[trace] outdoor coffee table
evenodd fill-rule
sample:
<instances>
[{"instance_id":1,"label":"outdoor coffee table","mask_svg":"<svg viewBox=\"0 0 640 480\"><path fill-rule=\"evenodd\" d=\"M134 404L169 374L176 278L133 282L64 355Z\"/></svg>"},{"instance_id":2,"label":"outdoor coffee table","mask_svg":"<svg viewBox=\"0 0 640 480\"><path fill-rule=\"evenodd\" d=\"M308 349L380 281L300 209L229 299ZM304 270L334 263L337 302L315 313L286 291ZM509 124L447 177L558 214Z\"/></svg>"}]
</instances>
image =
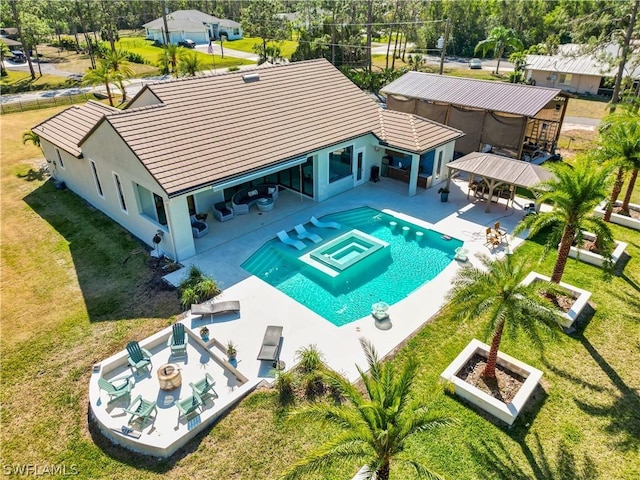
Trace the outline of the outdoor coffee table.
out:
<instances>
[{"instance_id":1,"label":"outdoor coffee table","mask_svg":"<svg viewBox=\"0 0 640 480\"><path fill-rule=\"evenodd\" d=\"M257 207L259 211L263 212L267 212L272 210L274 206L274 201L273 199L265 198L261 198L257 200Z\"/></svg>"}]
</instances>

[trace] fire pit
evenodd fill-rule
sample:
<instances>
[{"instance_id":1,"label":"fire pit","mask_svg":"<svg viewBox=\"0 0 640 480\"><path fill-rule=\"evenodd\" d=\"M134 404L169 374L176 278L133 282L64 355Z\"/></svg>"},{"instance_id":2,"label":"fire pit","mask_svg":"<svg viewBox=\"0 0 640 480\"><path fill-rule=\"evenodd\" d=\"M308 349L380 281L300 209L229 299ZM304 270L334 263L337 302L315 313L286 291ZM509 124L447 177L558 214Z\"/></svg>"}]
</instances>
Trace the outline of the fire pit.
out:
<instances>
[{"instance_id":1,"label":"fire pit","mask_svg":"<svg viewBox=\"0 0 640 480\"><path fill-rule=\"evenodd\" d=\"M181 386L182 379L180 370L177 364L170 363L160 366L157 371L157 375L159 382L161 390L172 390Z\"/></svg>"}]
</instances>

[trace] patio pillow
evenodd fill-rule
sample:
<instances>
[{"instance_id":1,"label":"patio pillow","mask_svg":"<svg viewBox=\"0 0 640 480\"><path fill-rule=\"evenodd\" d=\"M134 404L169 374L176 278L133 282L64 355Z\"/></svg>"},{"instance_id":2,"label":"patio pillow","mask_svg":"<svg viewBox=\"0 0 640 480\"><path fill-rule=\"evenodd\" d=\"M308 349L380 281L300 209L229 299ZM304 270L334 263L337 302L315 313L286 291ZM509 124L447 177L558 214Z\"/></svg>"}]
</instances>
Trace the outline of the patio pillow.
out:
<instances>
[{"instance_id":1,"label":"patio pillow","mask_svg":"<svg viewBox=\"0 0 640 480\"><path fill-rule=\"evenodd\" d=\"M274 187L268 187L267 189L267 193L269 194L273 194L275 192L276 188Z\"/></svg>"},{"instance_id":2,"label":"patio pillow","mask_svg":"<svg viewBox=\"0 0 640 480\"><path fill-rule=\"evenodd\" d=\"M252 190L251 189L248 193L248 195L249 197L253 197L258 195L258 190L256 189Z\"/></svg>"}]
</instances>

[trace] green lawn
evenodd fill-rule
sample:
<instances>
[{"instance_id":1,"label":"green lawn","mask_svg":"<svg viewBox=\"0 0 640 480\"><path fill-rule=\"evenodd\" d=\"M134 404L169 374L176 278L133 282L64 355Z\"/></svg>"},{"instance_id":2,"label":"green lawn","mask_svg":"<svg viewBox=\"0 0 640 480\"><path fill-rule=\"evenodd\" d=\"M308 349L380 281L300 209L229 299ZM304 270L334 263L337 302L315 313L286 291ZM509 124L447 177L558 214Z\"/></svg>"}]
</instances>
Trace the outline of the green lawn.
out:
<instances>
[{"instance_id":1,"label":"green lawn","mask_svg":"<svg viewBox=\"0 0 640 480\"><path fill-rule=\"evenodd\" d=\"M224 42L223 46L232 49L251 53L255 53L253 48L255 44L261 44L262 39L258 37L246 37L242 39ZM283 58L291 59L290 58L292 54L296 49L298 44L296 41L286 40L276 42L269 42L268 45L279 45L281 49L281 54Z\"/></svg>"},{"instance_id":2,"label":"green lawn","mask_svg":"<svg viewBox=\"0 0 640 480\"><path fill-rule=\"evenodd\" d=\"M4 464L76 464L82 478L178 479L203 476L230 479L272 479L331 433L312 425L293 425L275 405L275 393L267 389L250 395L215 426L187 445L185 452L167 461L150 460L109 445L87 425L88 382L92 364L123 349L128 339L142 339L169 324L180 311L176 293L165 289L142 246L125 231L70 192L55 190L40 170L42 155L36 147L22 145L19 134L56 112L59 108L0 116L3 161L1 167L2 307L0 349L2 360L0 367L3 441L0 447ZM563 280L593 292L594 316L578 334L543 338L545 347L541 352L526 338L504 338L501 350L545 371L541 389L512 429L499 426L452 397L438 394L438 375L472 337L486 340L481 322L454 322L445 310L399 349L393 363L412 355L422 362L414 395L433 397L432 406L459 420L455 426L418 436L409 446L410 453L448 479L577 479L630 480L640 478L640 377L637 364L640 353L640 233L614 226L615 237L628 242L628 263L621 274L604 283L598 269L570 260ZM543 248L538 239L526 242L515 254L526 257L533 270L549 275L555 256L551 255L539 264ZM336 468L317 478L343 480L352 476L358 465ZM416 478L407 469L392 473L395 480Z\"/></svg>"}]
</instances>

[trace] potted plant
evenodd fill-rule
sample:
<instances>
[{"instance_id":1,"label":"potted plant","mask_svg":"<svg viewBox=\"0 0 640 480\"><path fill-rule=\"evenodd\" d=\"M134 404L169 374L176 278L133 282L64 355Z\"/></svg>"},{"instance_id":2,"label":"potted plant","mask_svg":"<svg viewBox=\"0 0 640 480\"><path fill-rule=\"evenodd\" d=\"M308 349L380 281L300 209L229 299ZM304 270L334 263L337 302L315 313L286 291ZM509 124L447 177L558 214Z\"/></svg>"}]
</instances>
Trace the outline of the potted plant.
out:
<instances>
[{"instance_id":1,"label":"potted plant","mask_svg":"<svg viewBox=\"0 0 640 480\"><path fill-rule=\"evenodd\" d=\"M208 327L204 326L200 328L200 335L203 341L208 341L209 339L209 331Z\"/></svg>"},{"instance_id":2,"label":"potted plant","mask_svg":"<svg viewBox=\"0 0 640 480\"><path fill-rule=\"evenodd\" d=\"M448 196L450 192L450 190L446 187L441 187L438 191L441 197L441 202L447 202L448 200Z\"/></svg>"},{"instance_id":3,"label":"potted plant","mask_svg":"<svg viewBox=\"0 0 640 480\"><path fill-rule=\"evenodd\" d=\"M232 341L228 341L227 344L227 356L229 361L235 360L236 358L237 351L236 346Z\"/></svg>"}]
</instances>

